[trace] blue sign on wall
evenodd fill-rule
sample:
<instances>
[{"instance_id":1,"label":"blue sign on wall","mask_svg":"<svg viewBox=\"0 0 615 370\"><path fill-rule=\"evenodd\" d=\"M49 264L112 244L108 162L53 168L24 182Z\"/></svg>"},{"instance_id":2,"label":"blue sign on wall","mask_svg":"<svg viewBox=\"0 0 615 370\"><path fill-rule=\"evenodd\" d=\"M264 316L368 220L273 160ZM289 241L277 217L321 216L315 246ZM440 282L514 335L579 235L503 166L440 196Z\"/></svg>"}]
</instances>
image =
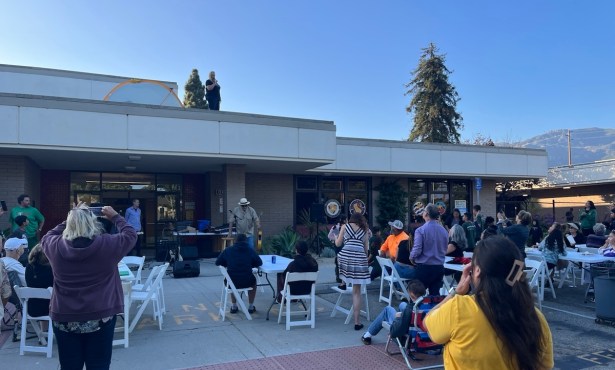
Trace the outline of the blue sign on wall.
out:
<instances>
[{"instance_id":1,"label":"blue sign on wall","mask_svg":"<svg viewBox=\"0 0 615 370\"><path fill-rule=\"evenodd\" d=\"M482 179L477 177L476 179L475 177L475 188L478 192L479 191L482 189Z\"/></svg>"}]
</instances>

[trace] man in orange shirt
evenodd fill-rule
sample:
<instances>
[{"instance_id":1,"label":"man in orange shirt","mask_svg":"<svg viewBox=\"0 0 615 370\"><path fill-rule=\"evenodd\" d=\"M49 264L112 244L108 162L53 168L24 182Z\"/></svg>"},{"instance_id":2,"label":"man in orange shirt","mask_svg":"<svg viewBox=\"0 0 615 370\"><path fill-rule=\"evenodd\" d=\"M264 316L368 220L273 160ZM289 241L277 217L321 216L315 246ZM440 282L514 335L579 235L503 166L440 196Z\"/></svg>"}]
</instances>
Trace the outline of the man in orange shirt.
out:
<instances>
[{"instance_id":1,"label":"man in orange shirt","mask_svg":"<svg viewBox=\"0 0 615 370\"><path fill-rule=\"evenodd\" d=\"M380 249L380 256L386 256L394 262L396 261L397 257L399 243L403 240L409 239L408 234L403 231L403 224L400 220L396 220L392 222L388 222L388 224L391 228L391 233L382 245Z\"/></svg>"}]
</instances>

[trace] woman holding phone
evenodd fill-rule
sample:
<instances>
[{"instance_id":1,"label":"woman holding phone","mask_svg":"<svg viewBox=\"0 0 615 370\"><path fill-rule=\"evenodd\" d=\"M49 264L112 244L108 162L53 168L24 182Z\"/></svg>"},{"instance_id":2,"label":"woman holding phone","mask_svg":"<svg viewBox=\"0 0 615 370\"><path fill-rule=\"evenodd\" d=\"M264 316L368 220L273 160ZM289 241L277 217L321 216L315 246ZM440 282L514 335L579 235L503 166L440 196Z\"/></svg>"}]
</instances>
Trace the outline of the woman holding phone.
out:
<instances>
[{"instance_id":1,"label":"woman holding phone","mask_svg":"<svg viewBox=\"0 0 615 370\"><path fill-rule=\"evenodd\" d=\"M524 264L520 251L509 239L501 236L495 236L481 240L477 243L471 263L465 266L458 286L451 289L449 294L443 302L430 311L424 321L431 339L437 343L444 344L444 366L447 370L454 369L514 369L535 370L550 369L554 367L552 340L550 329L543 315L534 305L534 301L523 270ZM470 293L471 282L474 288Z\"/></svg>"},{"instance_id":2,"label":"woman holding phone","mask_svg":"<svg viewBox=\"0 0 615 370\"><path fill-rule=\"evenodd\" d=\"M82 369L85 363L86 368L109 369L111 358L116 315L124 311L123 293L117 264L133 247L137 237L135 230L110 206L102 206L102 215L114 224L119 232L115 234L105 234L100 222L85 204L80 203L69 212L66 220L47 233L42 239L40 244L51 265L53 272L53 292L51 298L49 314L52 320L54 333L57 340L61 369Z\"/></svg>"}]
</instances>

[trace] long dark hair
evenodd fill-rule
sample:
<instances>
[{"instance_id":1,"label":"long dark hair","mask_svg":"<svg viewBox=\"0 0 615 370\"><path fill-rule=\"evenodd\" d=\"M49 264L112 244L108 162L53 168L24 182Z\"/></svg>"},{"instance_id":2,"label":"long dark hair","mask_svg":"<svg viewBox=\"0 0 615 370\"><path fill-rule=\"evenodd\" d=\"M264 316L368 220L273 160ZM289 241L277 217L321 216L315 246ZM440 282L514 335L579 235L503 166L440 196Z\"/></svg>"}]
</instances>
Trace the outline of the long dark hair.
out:
<instances>
[{"instance_id":1,"label":"long dark hair","mask_svg":"<svg viewBox=\"0 0 615 370\"><path fill-rule=\"evenodd\" d=\"M555 229L549 233L545 241L545 245L547 249L560 253L564 253L564 244L563 239L562 226L558 223L554 221ZM557 244L557 251L555 248Z\"/></svg>"},{"instance_id":2,"label":"long dark hair","mask_svg":"<svg viewBox=\"0 0 615 370\"><path fill-rule=\"evenodd\" d=\"M596 209L596 208L593 201L589 200L586 202L590 204L589 205L590 210L592 209Z\"/></svg>"},{"instance_id":3,"label":"long dark hair","mask_svg":"<svg viewBox=\"0 0 615 370\"><path fill-rule=\"evenodd\" d=\"M527 370L537 370L545 346L541 323L535 308L533 298L527 281L524 274L512 287L507 284L507 277L513 266L515 260L523 260L519 249L507 238L500 236L495 236L479 241L475 247L472 263L480 268L478 283L475 289L476 302L493 328L497 336L503 342L503 349L509 357L510 367L516 362L518 369Z\"/></svg>"},{"instance_id":4,"label":"long dark hair","mask_svg":"<svg viewBox=\"0 0 615 370\"><path fill-rule=\"evenodd\" d=\"M359 213L354 212L351 216L349 220L349 223L354 223L358 225L362 230L367 232L368 226L367 227L367 222L364 216Z\"/></svg>"}]
</instances>

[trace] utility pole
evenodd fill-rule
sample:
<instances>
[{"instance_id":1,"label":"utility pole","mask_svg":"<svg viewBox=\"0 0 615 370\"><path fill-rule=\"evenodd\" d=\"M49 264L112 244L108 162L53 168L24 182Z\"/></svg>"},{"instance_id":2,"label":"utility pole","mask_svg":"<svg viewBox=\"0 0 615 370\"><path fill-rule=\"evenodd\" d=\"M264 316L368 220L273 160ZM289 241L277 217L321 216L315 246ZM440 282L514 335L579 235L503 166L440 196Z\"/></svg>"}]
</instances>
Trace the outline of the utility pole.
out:
<instances>
[{"instance_id":1,"label":"utility pole","mask_svg":"<svg viewBox=\"0 0 615 370\"><path fill-rule=\"evenodd\" d=\"M568 144L568 166L571 167L572 167L571 153L571 133L570 129L567 130Z\"/></svg>"}]
</instances>

